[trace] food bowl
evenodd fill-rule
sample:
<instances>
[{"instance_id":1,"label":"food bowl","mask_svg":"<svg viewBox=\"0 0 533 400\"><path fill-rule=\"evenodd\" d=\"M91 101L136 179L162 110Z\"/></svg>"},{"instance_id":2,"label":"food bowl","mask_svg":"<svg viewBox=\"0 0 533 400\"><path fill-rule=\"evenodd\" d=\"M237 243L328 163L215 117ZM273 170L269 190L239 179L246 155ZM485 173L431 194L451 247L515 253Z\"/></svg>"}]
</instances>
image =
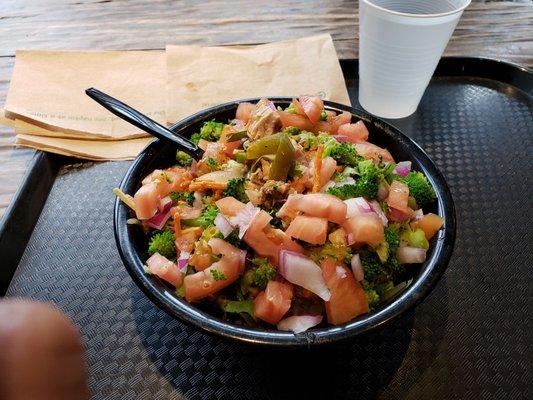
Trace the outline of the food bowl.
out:
<instances>
[{"instance_id":1,"label":"food bowl","mask_svg":"<svg viewBox=\"0 0 533 400\"><path fill-rule=\"evenodd\" d=\"M387 148L396 160L411 160L414 169L424 173L436 192L436 200L432 208L424 210L440 215L445 221L444 226L431 240L426 262L422 264L407 287L381 304L374 310L340 326L317 327L298 334L267 329L246 327L225 321L187 302L175 294L175 290L155 276L145 274L142 259L146 253L146 239L139 226L126 224L131 211L117 198L114 210L114 229L118 249L125 266L134 281L155 304L173 317L203 331L223 337L256 344L297 347L327 344L349 339L382 326L389 321L400 316L420 303L432 290L444 272L452 255L456 226L454 206L450 191L443 176L429 157L418 145L391 125L363 111L324 100L325 108L335 111L349 111L355 120L363 120L370 132L370 140L379 146ZM128 170L120 186L123 193L132 194L141 186L141 180L156 168L165 168L175 164L175 146L156 139L140 153ZM245 101L255 102L260 99L246 99L215 106L195 114L180 121L170 129L186 137L199 130L204 122L213 119L224 121L234 118L238 103ZM290 105L291 97L270 98L275 104L284 107Z\"/></svg>"}]
</instances>

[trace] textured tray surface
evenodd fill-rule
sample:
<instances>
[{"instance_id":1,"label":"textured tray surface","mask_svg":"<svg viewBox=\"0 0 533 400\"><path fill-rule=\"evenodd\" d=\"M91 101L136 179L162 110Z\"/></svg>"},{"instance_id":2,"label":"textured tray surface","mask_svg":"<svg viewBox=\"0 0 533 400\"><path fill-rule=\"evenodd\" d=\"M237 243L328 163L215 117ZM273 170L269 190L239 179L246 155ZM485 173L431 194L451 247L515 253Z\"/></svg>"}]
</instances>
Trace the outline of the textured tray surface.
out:
<instances>
[{"instance_id":1,"label":"textured tray surface","mask_svg":"<svg viewBox=\"0 0 533 400\"><path fill-rule=\"evenodd\" d=\"M269 350L247 346L204 335L172 319L153 305L132 282L121 263L114 242L112 227L113 187L117 185L128 167L128 163L81 164L64 167L56 181L8 292L8 296L22 296L54 302L80 324L87 348L91 387L95 399L230 399L312 399L371 398L396 399L507 398L520 399L533 398L531 359L533 325L532 321L533 239L530 227L532 190L530 181L533 116L531 100L518 90L493 81L462 78L433 80L416 115L397 124L426 150L446 176L456 203L458 226L456 248L447 272L431 295L413 312L381 330L351 343L308 351Z\"/></svg>"}]
</instances>

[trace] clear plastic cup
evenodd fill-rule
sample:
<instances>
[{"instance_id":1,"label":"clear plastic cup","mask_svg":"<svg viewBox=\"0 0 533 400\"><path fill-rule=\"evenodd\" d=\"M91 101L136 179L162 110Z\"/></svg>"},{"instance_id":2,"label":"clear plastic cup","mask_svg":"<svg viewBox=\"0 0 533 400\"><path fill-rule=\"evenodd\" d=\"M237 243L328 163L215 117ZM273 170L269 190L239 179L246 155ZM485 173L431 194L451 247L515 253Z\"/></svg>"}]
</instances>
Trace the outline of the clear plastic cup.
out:
<instances>
[{"instance_id":1,"label":"clear plastic cup","mask_svg":"<svg viewBox=\"0 0 533 400\"><path fill-rule=\"evenodd\" d=\"M359 5L359 80L359 101L363 108L374 115L386 118L404 118L415 112L443 52L465 8L470 4L471 0L360 0Z\"/></svg>"}]
</instances>

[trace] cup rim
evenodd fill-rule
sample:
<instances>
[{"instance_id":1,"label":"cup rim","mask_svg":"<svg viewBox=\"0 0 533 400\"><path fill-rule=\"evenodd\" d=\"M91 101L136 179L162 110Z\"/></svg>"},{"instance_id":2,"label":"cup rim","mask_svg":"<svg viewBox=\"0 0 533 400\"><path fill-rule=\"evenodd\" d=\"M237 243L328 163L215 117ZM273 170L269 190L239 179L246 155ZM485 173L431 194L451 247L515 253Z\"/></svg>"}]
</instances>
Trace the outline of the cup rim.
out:
<instances>
[{"instance_id":1,"label":"cup rim","mask_svg":"<svg viewBox=\"0 0 533 400\"><path fill-rule=\"evenodd\" d=\"M422 18L420 19L429 18L436 18L443 17L455 14L463 11L470 5L472 0L467 0L465 4L458 8L451 11L441 13L431 14L420 14L408 13L391 10L381 6L374 4L372 0L359 0L365 3L369 6L386 13L405 17L414 18Z\"/></svg>"}]
</instances>

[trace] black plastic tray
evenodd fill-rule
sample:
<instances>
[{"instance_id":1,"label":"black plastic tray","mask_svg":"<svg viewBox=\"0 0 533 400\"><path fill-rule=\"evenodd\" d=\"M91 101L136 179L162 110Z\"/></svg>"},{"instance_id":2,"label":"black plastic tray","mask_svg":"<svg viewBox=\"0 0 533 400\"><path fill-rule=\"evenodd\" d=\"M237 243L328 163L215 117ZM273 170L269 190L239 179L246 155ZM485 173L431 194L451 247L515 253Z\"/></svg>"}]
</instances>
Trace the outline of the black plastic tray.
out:
<instances>
[{"instance_id":1,"label":"black plastic tray","mask_svg":"<svg viewBox=\"0 0 533 400\"><path fill-rule=\"evenodd\" d=\"M207 336L176 321L154 306L131 281L118 256L112 230L113 187L118 184L130 163L82 163L72 159L38 152L16 197L0 223L0 291L9 297L20 296L54 302L80 325L87 349L91 388L94 399L163 399L190 398L275 399L408 398L417 399L484 398L533 398L532 354L533 254L531 187L533 120L533 72L515 65L479 58L443 58L416 114L403 120L389 120L419 143L443 171L451 188L456 205L458 227L455 252L447 272L431 295L414 312L374 333L345 344L308 351L267 350ZM357 106L357 60L341 62L352 101Z\"/></svg>"}]
</instances>

